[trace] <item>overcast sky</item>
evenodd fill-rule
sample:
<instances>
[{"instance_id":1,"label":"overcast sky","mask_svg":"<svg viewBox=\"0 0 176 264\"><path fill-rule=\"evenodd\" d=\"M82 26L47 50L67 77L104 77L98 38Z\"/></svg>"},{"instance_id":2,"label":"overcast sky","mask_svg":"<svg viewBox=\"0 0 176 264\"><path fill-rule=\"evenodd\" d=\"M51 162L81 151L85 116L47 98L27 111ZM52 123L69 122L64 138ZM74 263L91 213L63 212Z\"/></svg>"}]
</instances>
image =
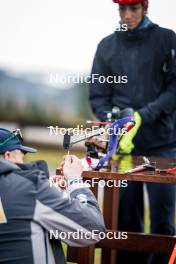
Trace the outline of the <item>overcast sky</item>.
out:
<instances>
[{"instance_id":1,"label":"overcast sky","mask_svg":"<svg viewBox=\"0 0 176 264\"><path fill-rule=\"evenodd\" d=\"M69 71L80 72L89 71L91 66L96 47L100 39L113 32L117 26L119 20L117 8L118 6L110 0L19 0L0 0L0 30L1 34L0 49L0 68L23 72L27 71L38 72L55 70L56 71ZM176 30L176 0L150 0L149 16L152 20L162 26Z\"/></svg>"}]
</instances>

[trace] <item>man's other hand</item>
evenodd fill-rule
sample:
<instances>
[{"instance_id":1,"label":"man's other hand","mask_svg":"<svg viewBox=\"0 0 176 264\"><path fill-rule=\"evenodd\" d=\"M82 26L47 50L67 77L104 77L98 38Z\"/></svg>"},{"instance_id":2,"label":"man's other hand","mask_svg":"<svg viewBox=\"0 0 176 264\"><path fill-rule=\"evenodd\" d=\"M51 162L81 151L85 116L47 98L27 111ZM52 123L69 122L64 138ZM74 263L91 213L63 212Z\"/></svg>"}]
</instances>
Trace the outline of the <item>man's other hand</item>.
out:
<instances>
[{"instance_id":1,"label":"man's other hand","mask_svg":"<svg viewBox=\"0 0 176 264\"><path fill-rule=\"evenodd\" d=\"M76 178L80 177L80 179L83 171L83 167L82 163L80 159L73 155L68 155L66 156L65 156L64 160L63 171L63 175L64 175L66 179L72 178Z\"/></svg>"}]
</instances>

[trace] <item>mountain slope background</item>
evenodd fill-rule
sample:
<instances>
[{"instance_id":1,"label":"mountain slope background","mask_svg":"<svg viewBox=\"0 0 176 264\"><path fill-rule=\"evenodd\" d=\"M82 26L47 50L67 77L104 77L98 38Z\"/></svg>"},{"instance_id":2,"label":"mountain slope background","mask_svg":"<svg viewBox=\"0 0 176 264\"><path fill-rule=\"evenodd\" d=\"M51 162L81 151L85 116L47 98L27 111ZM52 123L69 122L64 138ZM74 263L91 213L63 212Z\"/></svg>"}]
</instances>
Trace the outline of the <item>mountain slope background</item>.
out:
<instances>
[{"instance_id":1,"label":"mountain slope background","mask_svg":"<svg viewBox=\"0 0 176 264\"><path fill-rule=\"evenodd\" d=\"M67 89L63 89L55 88L51 86L41 83L43 82L32 81L32 77L25 78L24 76L14 76L2 70L0 72L0 121L17 122L23 125L38 125L42 126L51 125L64 125L66 126L71 124L74 125L78 123L83 122L92 117L92 116L88 101L88 88L85 83L81 84L76 84L71 87Z\"/></svg>"}]
</instances>

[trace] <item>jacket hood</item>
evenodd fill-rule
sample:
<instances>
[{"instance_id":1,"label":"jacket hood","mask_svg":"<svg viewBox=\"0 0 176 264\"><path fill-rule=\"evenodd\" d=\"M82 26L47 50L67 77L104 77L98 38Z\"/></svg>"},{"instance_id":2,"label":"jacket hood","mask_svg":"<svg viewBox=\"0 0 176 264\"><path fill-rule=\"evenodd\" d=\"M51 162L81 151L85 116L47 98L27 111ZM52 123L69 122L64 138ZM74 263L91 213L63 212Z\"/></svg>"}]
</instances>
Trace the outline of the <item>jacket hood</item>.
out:
<instances>
[{"instance_id":1,"label":"jacket hood","mask_svg":"<svg viewBox=\"0 0 176 264\"><path fill-rule=\"evenodd\" d=\"M15 164L11 162L6 160L0 159L0 175L3 174L9 173L15 170L19 170L19 167Z\"/></svg>"},{"instance_id":2,"label":"jacket hood","mask_svg":"<svg viewBox=\"0 0 176 264\"><path fill-rule=\"evenodd\" d=\"M28 163L19 163L15 164L11 162L6 160L0 159L0 177L2 174L6 174L12 172L16 170L40 170L44 172L49 179L49 172L47 164L45 161L41 160L36 161Z\"/></svg>"},{"instance_id":3,"label":"jacket hood","mask_svg":"<svg viewBox=\"0 0 176 264\"><path fill-rule=\"evenodd\" d=\"M22 163L18 164L20 163L17 164L19 168L23 170L23 171L26 170L39 170L44 172L48 179L49 177L49 172L47 163L43 160L38 160L36 161L35 161L27 163Z\"/></svg>"},{"instance_id":4,"label":"jacket hood","mask_svg":"<svg viewBox=\"0 0 176 264\"><path fill-rule=\"evenodd\" d=\"M149 25L145 28L136 28L132 30L128 30L123 32L116 32L116 36L118 39L119 35L122 39L129 41L132 40L136 41L137 40L142 40L146 38L147 40L148 36L148 33L155 28L159 26L156 24L151 23L150 25Z\"/></svg>"}]
</instances>

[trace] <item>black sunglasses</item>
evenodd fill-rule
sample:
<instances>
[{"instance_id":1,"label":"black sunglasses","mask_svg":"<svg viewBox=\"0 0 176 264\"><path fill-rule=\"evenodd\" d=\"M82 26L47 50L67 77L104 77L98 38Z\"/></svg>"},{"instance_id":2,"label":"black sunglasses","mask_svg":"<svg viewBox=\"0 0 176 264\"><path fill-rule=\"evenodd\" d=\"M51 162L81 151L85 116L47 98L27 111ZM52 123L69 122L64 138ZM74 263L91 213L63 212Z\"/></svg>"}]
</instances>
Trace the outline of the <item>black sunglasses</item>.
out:
<instances>
[{"instance_id":1,"label":"black sunglasses","mask_svg":"<svg viewBox=\"0 0 176 264\"><path fill-rule=\"evenodd\" d=\"M24 141L23 140L22 134L20 130L21 129L17 129L13 131L12 130L12 135L6 139L2 142L1 141L0 146L3 146L4 145L8 142L16 137L20 142L20 143Z\"/></svg>"},{"instance_id":2,"label":"black sunglasses","mask_svg":"<svg viewBox=\"0 0 176 264\"><path fill-rule=\"evenodd\" d=\"M17 129L11 132L15 135L13 136L16 136L22 143L23 141L23 137L20 129Z\"/></svg>"}]
</instances>

